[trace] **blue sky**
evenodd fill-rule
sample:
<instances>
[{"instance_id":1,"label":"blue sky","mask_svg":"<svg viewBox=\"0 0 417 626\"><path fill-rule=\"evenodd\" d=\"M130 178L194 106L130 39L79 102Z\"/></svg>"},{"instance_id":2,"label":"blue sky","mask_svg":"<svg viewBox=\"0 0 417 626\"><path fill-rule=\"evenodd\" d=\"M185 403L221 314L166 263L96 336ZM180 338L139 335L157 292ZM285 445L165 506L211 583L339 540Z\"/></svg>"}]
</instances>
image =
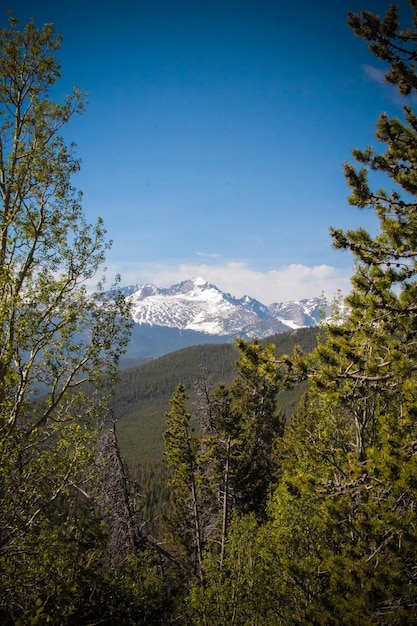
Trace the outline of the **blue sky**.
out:
<instances>
[{"instance_id":1,"label":"blue sky","mask_svg":"<svg viewBox=\"0 0 417 626\"><path fill-rule=\"evenodd\" d=\"M364 8L383 15L390 2L371 0L136 0L102 1L7 0L1 22L6 27L8 9L24 24L32 15L37 25L52 21L64 40L60 56L63 74L57 92L67 93L74 84L89 94L87 112L71 121L65 131L66 140L75 142L83 165L73 184L84 193L84 210L90 222L101 216L114 245L107 257L108 277L120 272L123 285L151 282L163 287L199 275L239 298L246 293L267 303L321 295L332 299L338 289L348 292L353 258L330 247L329 226L346 228L364 226L373 232L377 223L371 213L349 206L342 164L351 158L351 149L374 145L374 126L381 111L401 116L401 103L393 89L381 83L381 67L346 24L346 11ZM400 7L409 16L408 2L401 0Z\"/></svg>"}]
</instances>

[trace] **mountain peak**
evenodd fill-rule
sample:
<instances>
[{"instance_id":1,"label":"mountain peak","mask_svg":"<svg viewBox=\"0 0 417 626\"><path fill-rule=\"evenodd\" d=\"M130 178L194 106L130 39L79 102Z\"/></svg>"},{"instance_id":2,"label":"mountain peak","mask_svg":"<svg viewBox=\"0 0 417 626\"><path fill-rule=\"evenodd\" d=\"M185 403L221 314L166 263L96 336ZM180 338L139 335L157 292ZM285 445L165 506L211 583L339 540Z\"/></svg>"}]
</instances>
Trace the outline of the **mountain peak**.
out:
<instances>
[{"instance_id":1,"label":"mountain peak","mask_svg":"<svg viewBox=\"0 0 417 626\"><path fill-rule=\"evenodd\" d=\"M176 294L181 293L190 295L200 293L205 290L212 289L217 289L208 283L203 277L197 277L192 279L188 279L170 287L167 292L171 294Z\"/></svg>"},{"instance_id":2,"label":"mountain peak","mask_svg":"<svg viewBox=\"0 0 417 626\"><path fill-rule=\"evenodd\" d=\"M200 276L198 277L194 277L192 280L195 286L199 286L204 287L208 285L208 283L206 279Z\"/></svg>"}]
</instances>

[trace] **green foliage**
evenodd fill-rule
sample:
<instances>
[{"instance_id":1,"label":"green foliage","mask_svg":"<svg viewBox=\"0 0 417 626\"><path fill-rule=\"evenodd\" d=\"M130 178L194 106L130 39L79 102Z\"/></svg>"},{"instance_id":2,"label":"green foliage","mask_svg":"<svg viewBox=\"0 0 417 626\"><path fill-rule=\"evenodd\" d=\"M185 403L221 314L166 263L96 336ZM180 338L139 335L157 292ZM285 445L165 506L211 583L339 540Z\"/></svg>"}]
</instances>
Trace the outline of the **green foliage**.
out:
<instances>
[{"instance_id":1,"label":"green foliage","mask_svg":"<svg viewBox=\"0 0 417 626\"><path fill-rule=\"evenodd\" d=\"M240 339L237 344L241 354L237 367L238 374L231 388L233 400L233 414L237 432L235 436L239 440L238 449L238 457L232 480L233 492L237 508L243 513L254 512L260 519L264 514L270 485L275 476L275 467L273 453L276 438L282 434L282 418L276 414L276 399L278 392L283 385L276 357L276 347L271 343L262 348L257 341L248 343Z\"/></svg>"},{"instance_id":2,"label":"green foliage","mask_svg":"<svg viewBox=\"0 0 417 626\"><path fill-rule=\"evenodd\" d=\"M270 502L270 522L265 526L265 561L281 570L281 579L269 591L283 609L288 598L293 611L283 612L282 623L361 624L392 624L415 623L416 586L415 571L416 526L414 514L417 494L415 457L413 448L417 433L415 416L416 328L415 306L417 282L416 235L415 170L417 162L415 116L407 105L404 109L404 122L382 115L377 126L377 138L387 144L387 151L380 155L371 148L354 151L354 156L364 167L346 166L346 178L352 190L351 204L373 209L380 220L378 233L373 237L363 229L351 231L332 230L335 247L352 251L355 258L355 273L352 280L353 289L347 300L350 311L345 321L328 329L317 349L307 360L310 382L308 395L286 433L281 451L281 479ZM403 59L388 75L387 79L398 84L402 93L410 93L415 87L414 51L415 37L398 33L397 10L392 7L383 21L365 11L350 19L355 31L370 41L372 49L381 58L397 63L399 56ZM371 190L368 179L370 169L387 174L395 188L391 192Z\"/></svg>"},{"instance_id":3,"label":"green foliage","mask_svg":"<svg viewBox=\"0 0 417 626\"><path fill-rule=\"evenodd\" d=\"M162 575L161 569L152 552L146 551L142 553L128 556L118 568L106 568L104 575L104 592L101 599L101 608L91 614L97 624L101 616L103 623L107 623L117 626L130 626L134 624L140 626L156 626L162 624L169 624L173 606L172 590L168 589L167 576Z\"/></svg>"},{"instance_id":4,"label":"green foliage","mask_svg":"<svg viewBox=\"0 0 417 626\"><path fill-rule=\"evenodd\" d=\"M115 376L118 360L128 340L128 311L123 299L115 293L110 297L105 295L103 283L99 283L95 293L89 294L84 285L98 270L108 246L104 240L105 232L100 220L94 227L87 224L81 209L80 198L71 184L71 176L80 168L71 148L67 148L58 132L73 114L83 110L83 96L76 89L62 106L48 99L49 90L60 75L53 53L59 48L60 38L55 36L52 25L48 24L40 31L31 22L19 33L17 20L11 19L11 28L0 31L1 62L0 67L0 165L1 181L0 244L0 315L2 338L0 351L1 429L6 434L14 429L28 434L45 426L51 418L56 422L79 414L82 405L87 416L100 406L94 393L82 394L82 384L88 382L93 388L102 389Z\"/></svg>"},{"instance_id":5,"label":"green foliage","mask_svg":"<svg viewBox=\"0 0 417 626\"><path fill-rule=\"evenodd\" d=\"M243 570L246 556L237 557L237 552L245 551L239 531L231 535L231 524L236 525L242 514L242 529L248 522L248 534L254 534L258 522L265 519L268 494L276 476L275 446L282 433L282 421L276 414L276 396L285 383L281 372L287 371L276 357L276 347L269 343L263 347L256 341L236 340L240 356L237 366L237 376L230 386L221 385L212 391L204 378L200 382L197 400L190 410L184 386L180 384L172 398L165 436L165 457L172 474L168 482L171 493L170 523L175 532L173 548L185 567L187 563L193 565L193 572L199 584L193 583L190 610L203 624L213 619L226 624L232 615L245 614L249 608L240 601L247 593L242 585L252 588L251 569ZM225 586L235 579L232 604L227 612L224 603ZM199 427L191 433L192 412ZM194 582L190 577L187 585ZM232 538L238 542L236 548Z\"/></svg>"},{"instance_id":6,"label":"green foliage","mask_svg":"<svg viewBox=\"0 0 417 626\"><path fill-rule=\"evenodd\" d=\"M250 514L242 517L233 516L228 533L227 552L221 567L212 551L207 553L204 560L205 576L210 582L204 586L193 584L189 599L189 610L192 617L192 623L198 626L208 626L215 624L222 626L233 624L249 625L254 623L267 624L266 620L253 622L255 616L258 612L259 602L264 603L258 594L260 590L257 584L257 572L259 553L257 545L258 526L254 515Z\"/></svg>"},{"instance_id":7,"label":"green foliage","mask_svg":"<svg viewBox=\"0 0 417 626\"><path fill-rule=\"evenodd\" d=\"M197 401L197 394L198 381L202 375L206 376L210 389L222 384L229 385L236 376L236 363L240 355L234 345L228 344L213 345L207 344L183 349L121 372L112 397L112 405L114 414L117 419L118 438L123 457L132 470L142 464L161 462L163 450L163 434L166 428L166 412L171 398L179 384L184 384L192 404ZM270 342L275 345L277 355L290 354L297 343L304 351L309 352L316 346L319 330L315 328L306 328L276 335L259 343L263 345ZM278 396L280 410L289 418L293 413L301 395L301 390L294 386Z\"/></svg>"},{"instance_id":8,"label":"green foliage","mask_svg":"<svg viewBox=\"0 0 417 626\"><path fill-rule=\"evenodd\" d=\"M99 522L91 512L83 508L73 499L62 496L34 519L29 530L18 540L12 540L12 547L0 558L2 597L0 612L2 624L50 623L54 624L71 623L86 623L99 609L99 598L95 592L101 578L102 556L105 549L105 538L100 529ZM77 515L71 514L71 508L77 510Z\"/></svg>"},{"instance_id":9,"label":"green foliage","mask_svg":"<svg viewBox=\"0 0 417 626\"><path fill-rule=\"evenodd\" d=\"M185 408L188 398L183 385L179 385L171 401L171 410L168 414L167 429L164 434L165 452L164 451L166 465L171 471L171 475L168 480L167 485L170 490L171 504L171 513L169 521L169 526L174 535L176 544L180 546L193 574L201 577L202 544L203 540L202 534L200 505L201 501L199 479L197 470L199 442L190 425L190 415Z\"/></svg>"},{"instance_id":10,"label":"green foliage","mask_svg":"<svg viewBox=\"0 0 417 626\"><path fill-rule=\"evenodd\" d=\"M403 120L380 116L375 137L387 147L381 154L371 147L352 151L359 167L347 163L345 171L353 205L374 210L379 220L378 232L332 229L334 246L352 252L356 264L345 315L319 332L308 330L282 335L265 342L237 340L236 346L196 346L125 372L113 400L122 447L140 485L135 488L120 457L115 431L97 448L94 424L108 407L103 385L112 380L127 334L124 299L106 298L102 284L92 299L81 285L97 270L105 248L102 226L87 226L69 178L79 165L55 133L83 103L78 91L61 106L47 100L48 89L60 75L52 53L60 45L48 24L39 32L31 22L21 34L14 19L0 37L3 54L0 67L2 210L0 226L0 313L3 336L0 352L0 524L0 618L4 624L154 624L272 626L296 624L416 624L417 473L416 456L417 426L417 219L417 121L408 99ZM400 30L398 11L394 5L383 19L364 11L348 18L355 32L369 42L372 52L391 66L386 77L405 96L416 90L415 30ZM370 172L387 175L393 190L371 190ZM163 430L166 468L159 466Z\"/></svg>"},{"instance_id":11,"label":"green foliage","mask_svg":"<svg viewBox=\"0 0 417 626\"><path fill-rule=\"evenodd\" d=\"M153 623L148 611L161 614L152 598L164 593L157 568L139 555L131 555L136 572L149 572L146 589L156 589L146 602L130 590L124 604L112 605L111 597L123 587L121 571L109 576L109 528L102 516L103 482L96 459L97 429L109 414L108 396L117 374L118 362L129 338L129 310L117 289L108 290L100 280L92 293L85 287L99 270L108 247L102 222L90 226L83 215L80 196L72 186L71 177L80 168L72 146L67 146L59 134L64 124L84 109L84 96L76 89L61 105L52 101L49 94L61 74L55 55L62 41L50 23L39 30L31 20L20 32L18 21L10 17L10 27L0 31L0 329L0 617L2 624L85 624L102 620L108 623L132 623L124 618L131 611L148 617L141 623Z\"/></svg>"}]
</instances>

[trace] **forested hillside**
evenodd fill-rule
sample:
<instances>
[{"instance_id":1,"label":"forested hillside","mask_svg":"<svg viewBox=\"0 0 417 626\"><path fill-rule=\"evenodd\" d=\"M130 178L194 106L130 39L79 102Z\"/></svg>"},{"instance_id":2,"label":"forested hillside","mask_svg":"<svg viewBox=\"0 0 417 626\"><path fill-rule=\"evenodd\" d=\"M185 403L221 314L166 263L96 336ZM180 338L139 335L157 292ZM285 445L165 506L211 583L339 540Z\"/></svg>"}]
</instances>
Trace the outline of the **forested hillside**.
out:
<instances>
[{"instance_id":1,"label":"forested hillside","mask_svg":"<svg viewBox=\"0 0 417 626\"><path fill-rule=\"evenodd\" d=\"M143 518L155 520L164 512L168 514L167 505L169 497L166 484L168 476L163 457L164 445L163 437L167 427L167 416L170 406L170 400L178 385L182 384L189 390L190 396L188 403L189 408L196 402L202 381L212 391L221 384L230 385L237 373L236 365L239 358L239 351L231 344L203 344L178 351L121 372L112 400L113 412L111 417L117 419L117 434L121 455L129 470L130 476L140 487L140 513ZM279 355L291 353L297 344L308 353L315 348L320 330L316 328L307 328L275 335L261 344L273 342ZM276 399L276 410L285 421L293 414L306 386L304 382L281 391ZM195 415L192 420L193 430L201 430L201 425ZM152 522L153 527L160 523Z\"/></svg>"},{"instance_id":2,"label":"forested hillside","mask_svg":"<svg viewBox=\"0 0 417 626\"><path fill-rule=\"evenodd\" d=\"M198 380L205 376L211 389L222 383L229 384L236 375L236 364L239 354L233 344L204 344L184 349L147 362L141 365L122 371L112 399L114 416L117 421L117 433L122 455L130 468L145 462L162 462L163 440L163 433L166 427L166 414L169 409L169 401L178 384L183 383L189 391L191 398L195 397ZM290 354L297 343L306 351L311 351L316 345L319 328L306 328L273 336L268 341L276 344L277 354ZM282 402L288 414L293 410L298 394L293 402L293 393L289 390Z\"/></svg>"}]
</instances>

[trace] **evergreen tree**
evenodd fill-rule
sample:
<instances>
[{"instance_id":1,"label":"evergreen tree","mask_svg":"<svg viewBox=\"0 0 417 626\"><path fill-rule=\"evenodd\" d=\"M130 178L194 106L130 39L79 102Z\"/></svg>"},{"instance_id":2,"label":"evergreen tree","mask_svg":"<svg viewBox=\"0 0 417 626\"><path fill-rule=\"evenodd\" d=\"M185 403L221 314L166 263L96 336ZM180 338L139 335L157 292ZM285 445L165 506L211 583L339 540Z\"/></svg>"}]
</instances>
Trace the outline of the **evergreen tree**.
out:
<instances>
[{"instance_id":1,"label":"evergreen tree","mask_svg":"<svg viewBox=\"0 0 417 626\"><path fill-rule=\"evenodd\" d=\"M238 441L237 448L238 452L234 456L234 464L231 483L236 507L241 513L254 513L260 520L264 518L270 488L275 479L276 466L274 456L274 450L277 438L282 435L283 425L280 416L276 414L276 400L278 392L283 386L282 374L276 357L274 344L267 344L264 348L255 340L249 343L244 340L237 340L236 344L240 352L240 358L237 364L237 376L231 387L235 436Z\"/></svg>"},{"instance_id":2,"label":"evergreen tree","mask_svg":"<svg viewBox=\"0 0 417 626\"><path fill-rule=\"evenodd\" d=\"M185 407L188 399L184 386L180 384L170 402L172 410L168 413L167 428L164 434L165 460L167 467L171 469L171 476L168 480L168 486L170 490L171 513L169 523L177 545L180 549L180 556L188 568L191 564L190 571L202 581L203 535L202 531L200 501L201 503L199 474L197 467L199 446L197 437L192 432L190 424L190 414Z\"/></svg>"}]
</instances>

